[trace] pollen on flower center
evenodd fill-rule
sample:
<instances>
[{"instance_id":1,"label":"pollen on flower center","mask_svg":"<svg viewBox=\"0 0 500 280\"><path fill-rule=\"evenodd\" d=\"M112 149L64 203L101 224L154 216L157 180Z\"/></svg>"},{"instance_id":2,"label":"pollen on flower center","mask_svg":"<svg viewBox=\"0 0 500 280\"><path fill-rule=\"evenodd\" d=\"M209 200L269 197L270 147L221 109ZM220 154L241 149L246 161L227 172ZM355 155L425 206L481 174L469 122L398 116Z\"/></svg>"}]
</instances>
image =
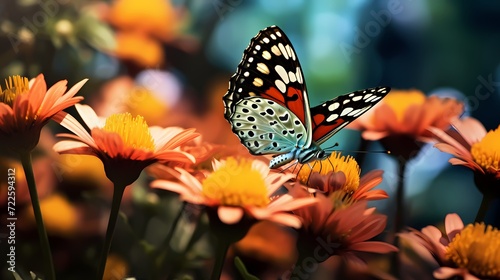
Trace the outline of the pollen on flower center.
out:
<instances>
[{"instance_id":1,"label":"pollen on flower center","mask_svg":"<svg viewBox=\"0 0 500 280\"><path fill-rule=\"evenodd\" d=\"M6 85L6 89L4 90L0 87L0 102L4 103L12 107L13 103L17 96L21 94L29 91L29 82L27 78L18 76L11 76L5 80Z\"/></svg>"},{"instance_id":2,"label":"pollen on flower center","mask_svg":"<svg viewBox=\"0 0 500 280\"><path fill-rule=\"evenodd\" d=\"M125 146L134 148L138 149L142 149L151 151L155 151L155 146L154 141L149 131L148 126L143 117L139 115L134 117L129 113L122 113L118 114L114 114L107 118L103 130L116 133L120 136Z\"/></svg>"},{"instance_id":3,"label":"pollen on flower center","mask_svg":"<svg viewBox=\"0 0 500 280\"><path fill-rule=\"evenodd\" d=\"M483 223L476 223L475 225L470 224L454 237L451 243L447 246L445 255L446 259L451 261L461 268L465 268L472 273L480 278L500 278L500 231L492 226L487 226Z\"/></svg>"},{"instance_id":4,"label":"pollen on flower center","mask_svg":"<svg viewBox=\"0 0 500 280\"><path fill-rule=\"evenodd\" d=\"M350 195L344 191L342 190L338 190L333 192L327 197L329 197L333 204L334 209L337 210L346 208L353 204L353 203L357 201Z\"/></svg>"},{"instance_id":5,"label":"pollen on flower center","mask_svg":"<svg viewBox=\"0 0 500 280\"><path fill-rule=\"evenodd\" d=\"M482 140L472 145L471 149L471 153L474 161L486 170L499 170L500 166L500 145L497 144L500 143L500 127L495 130L490 131L486 134Z\"/></svg>"},{"instance_id":6,"label":"pollen on flower center","mask_svg":"<svg viewBox=\"0 0 500 280\"><path fill-rule=\"evenodd\" d=\"M296 178L303 184L307 184L308 178L310 177L310 173L315 172L319 173L321 175L325 175L331 171L336 172L342 171L346 177L346 181L343 190L349 193L354 192L359 187L360 177L360 173L361 171L359 166L355 159L351 156L343 156L339 153L333 152L329 157L323 160L303 165Z\"/></svg>"},{"instance_id":7,"label":"pollen on flower center","mask_svg":"<svg viewBox=\"0 0 500 280\"><path fill-rule=\"evenodd\" d=\"M238 161L231 157L226 160L226 163L207 177L202 184L202 193L208 198L218 201L221 205L232 206L239 206L243 207L248 206L264 207L270 202L267 191L265 179L259 170L252 168L252 162L242 158Z\"/></svg>"}]
</instances>

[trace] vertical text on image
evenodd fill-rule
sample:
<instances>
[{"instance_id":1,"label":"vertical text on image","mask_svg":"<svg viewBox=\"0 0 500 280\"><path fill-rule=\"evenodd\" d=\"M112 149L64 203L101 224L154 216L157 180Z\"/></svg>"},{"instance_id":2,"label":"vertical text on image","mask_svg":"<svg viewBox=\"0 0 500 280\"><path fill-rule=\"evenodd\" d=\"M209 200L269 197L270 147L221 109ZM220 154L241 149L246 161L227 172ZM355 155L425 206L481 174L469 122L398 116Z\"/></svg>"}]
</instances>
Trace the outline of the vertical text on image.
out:
<instances>
[{"instance_id":1,"label":"vertical text on image","mask_svg":"<svg viewBox=\"0 0 500 280\"><path fill-rule=\"evenodd\" d=\"M16 220L17 222L16 213L16 191L15 187L16 179L16 168L9 168L7 171L7 180L8 184L7 197L7 226L8 238L7 242L9 246L8 247L7 259L8 267L8 271L15 272L16 250Z\"/></svg>"}]
</instances>

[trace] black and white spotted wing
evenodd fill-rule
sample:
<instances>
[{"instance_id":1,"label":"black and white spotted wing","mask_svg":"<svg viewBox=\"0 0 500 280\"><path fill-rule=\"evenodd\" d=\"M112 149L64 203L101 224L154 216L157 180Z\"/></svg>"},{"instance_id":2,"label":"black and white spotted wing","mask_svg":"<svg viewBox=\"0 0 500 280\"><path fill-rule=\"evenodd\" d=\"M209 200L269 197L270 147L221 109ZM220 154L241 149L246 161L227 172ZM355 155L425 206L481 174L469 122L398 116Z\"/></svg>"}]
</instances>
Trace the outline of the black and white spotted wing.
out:
<instances>
[{"instance_id":1,"label":"black and white spotted wing","mask_svg":"<svg viewBox=\"0 0 500 280\"><path fill-rule=\"evenodd\" d=\"M245 50L242 59L238 66L235 74L231 77L228 90L223 99L225 107L225 117L229 122L234 112L234 106L239 100L251 97L260 97L272 100L285 107L295 114L308 130L310 128L309 103L307 95L306 86L301 67L295 51L290 41L283 31L278 26L270 26L260 31L255 37L251 39L249 46Z\"/></svg>"},{"instance_id":2,"label":"black and white spotted wing","mask_svg":"<svg viewBox=\"0 0 500 280\"><path fill-rule=\"evenodd\" d=\"M234 113L231 118L231 121L235 127L238 136L242 142L252 154L278 154L290 152L298 146L304 145L307 132L301 121L296 117L294 113L274 101L257 97L251 97L237 102L234 107Z\"/></svg>"},{"instance_id":3,"label":"black and white spotted wing","mask_svg":"<svg viewBox=\"0 0 500 280\"><path fill-rule=\"evenodd\" d=\"M370 109L377 103L390 91L390 87L376 87L352 92L344 95L339 96L331 100L311 108L312 128L313 139L317 144L321 144L327 140L341 129Z\"/></svg>"}]
</instances>

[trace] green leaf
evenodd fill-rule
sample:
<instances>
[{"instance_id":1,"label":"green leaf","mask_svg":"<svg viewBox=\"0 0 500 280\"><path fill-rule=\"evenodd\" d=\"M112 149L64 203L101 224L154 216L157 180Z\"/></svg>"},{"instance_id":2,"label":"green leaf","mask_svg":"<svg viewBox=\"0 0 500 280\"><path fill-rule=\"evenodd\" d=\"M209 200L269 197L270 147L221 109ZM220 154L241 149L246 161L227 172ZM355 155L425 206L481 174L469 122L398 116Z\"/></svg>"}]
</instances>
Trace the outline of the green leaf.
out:
<instances>
[{"instance_id":1,"label":"green leaf","mask_svg":"<svg viewBox=\"0 0 500 280\"><path fill-rule=\"evenodd\" d=\"M253 275L248 272L245 266L239 257L235 257L234 262L236 267L240 273L244 280L259 280L259 278Z\"/></svg>"}]
</instances>

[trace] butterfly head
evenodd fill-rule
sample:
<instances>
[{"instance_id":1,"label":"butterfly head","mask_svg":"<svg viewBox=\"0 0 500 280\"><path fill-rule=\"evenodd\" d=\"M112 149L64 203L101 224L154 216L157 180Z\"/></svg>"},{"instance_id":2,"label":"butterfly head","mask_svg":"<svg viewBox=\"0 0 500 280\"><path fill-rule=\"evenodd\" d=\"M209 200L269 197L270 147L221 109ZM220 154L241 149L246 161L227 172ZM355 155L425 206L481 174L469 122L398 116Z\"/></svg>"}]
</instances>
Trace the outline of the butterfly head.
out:
<instances>
[{"instance_id":1,"label":"butterfly head","mask_svg":"<svg viewBox=\"0 0 500 280\"><path fill-rule=\"evenodd\" d=\"M317 144L313 142L311 146L309 148L298 150L297 153L296 157L299 163L303 164L316 160L321 160L327 158L329 155L329 153L322 149Z\"/></svg>"}]
</instances>

